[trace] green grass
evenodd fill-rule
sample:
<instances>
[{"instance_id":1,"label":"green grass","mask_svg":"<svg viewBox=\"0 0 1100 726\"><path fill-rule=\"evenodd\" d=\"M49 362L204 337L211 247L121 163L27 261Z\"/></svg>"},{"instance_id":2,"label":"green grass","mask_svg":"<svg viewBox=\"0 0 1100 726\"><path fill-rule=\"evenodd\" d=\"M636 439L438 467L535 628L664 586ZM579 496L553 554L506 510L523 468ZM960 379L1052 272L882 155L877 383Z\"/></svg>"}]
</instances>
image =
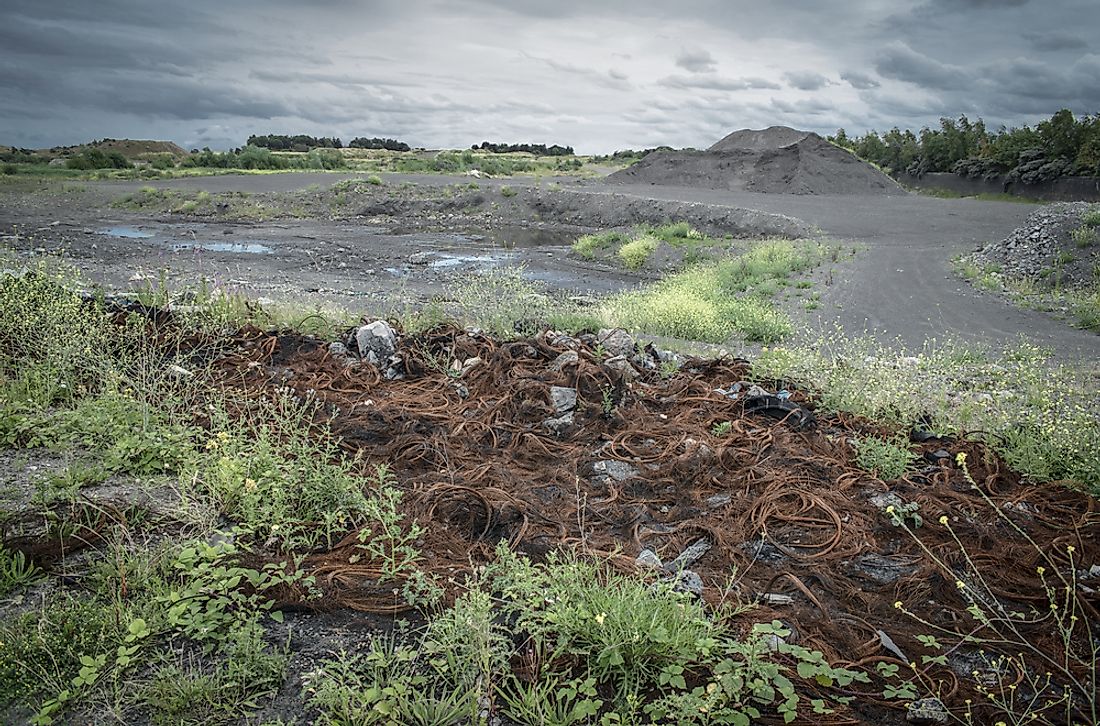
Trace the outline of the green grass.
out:
<instances>
[{"instance_id":1,"label":"green grass","mask_svg":"<svg viewBox=\"0 0 1100 726\"><path fill-rule=\"evenodd\" d=\"M839 331L803 345L775 347L761 354L754 364L754 375L764 380L797 380L811 387L821 409L855 413L885 424L908 427L925 416L932 416L934 430L948 435L979 431L1013 468L1038 481L1068 480L1100 495L1100 410L1094 371L1054 362L1051 352L1021 340L998 351L952 343L928 343L920 354L911 357L867 338L851 337Z\"/></svg>"},{"instance_id":2,"label":"green grass","mask_svg":"<svg viewBox=\"0 0 1100 726\"><path fill-rule=\"evenodd\" d=\"M793 331L793 325L786 315L756 293L758 288L807 270L820 262L824 251L819 245L793 243L788 240L757 243L745 253L737 257L716 262L702 263L635 291L612 297L601 306L602 314L611 324L644 333L709 342L723 342L736 335L748 340L768 343L783 339Z\"/></svg>"},{"instance_id":3,"label":"green grass","mask_svg":"<svg viewBox=\"0 0 1100 726\"><path fill-rule=\"evenodd\" d=\"M908 441L903 437L896 437L889 439L873 436L866 436L855 441L857 465L885 481L893 480L902 476L917 457L909 450Z\"/></svg>"},{"instance_id":4,"label":"green grass","mask_svg":"<svg viewBox=\"0 0 1100 726\"><path fill-rule=\"evenodd\" d=\"M572 251L586 259L594 259L597 252L617 244L628 242L631 237L625 233L616 231L609 231L600 233L584 235L576 240L572 246Z\"/></svg>"},{"instance_id":5,"label":"green grass","mask_svg":"<svg viewBox=\"0 0 1100 726\"><path fill-rule=\"evenodd\" d=\"M622 245L618 250L616 254L621 263L629 269L635 270L642 268L661 242L657 237L649 235L642 235Z\"/></svg>"}]
</instances>

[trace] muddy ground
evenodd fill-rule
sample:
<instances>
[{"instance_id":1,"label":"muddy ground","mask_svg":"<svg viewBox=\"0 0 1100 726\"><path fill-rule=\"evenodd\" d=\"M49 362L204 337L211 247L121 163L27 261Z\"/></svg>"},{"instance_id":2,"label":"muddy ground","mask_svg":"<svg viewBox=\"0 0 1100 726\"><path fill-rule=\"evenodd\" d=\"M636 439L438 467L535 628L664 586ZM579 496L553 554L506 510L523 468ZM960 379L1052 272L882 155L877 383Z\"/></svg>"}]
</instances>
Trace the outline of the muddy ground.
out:
<instances>
[{"instance_id":1,"label":"muddy ground","mask_svg":"<svg viewBox=\"0 0 1100 726\"><path fill-rule=\"evenodd\" d=\"M345 207L334 207L328 187L359 175L298 173L178 179L151 183L156 188L183 194L245 192L248 205L260 205L276 218L263 221L219 213L204 216L110 207L111 201L148 185L138 182L92 182L58 185L28 194L11 185L0 192L0 231L4 245L26 255L64 249L91 278L119 288L135 285L167 268L170 282L187 282L203 275L257 297L340 304L351 310L387 311L398 296L416 303L441 295L447 283L487 267L523 264L527 275L567 294L588 296L630 287L656 276L596 265L570 256L568 246L580 233L610 227L683 218L713 234L734 236L811 235L857 246L856 256L818 272L819 307L807 312L800 299L787 300L787 307L803 330L829 329L838 323L851 333L866 330L915 350L930 338L957 338L996 344L1021 336L1053 348L1062 359L1100 359L1100 336L1075 329L1045 313L1018 309L996 296L974 291L950 272L950 258L1009 235L1034 208L1027 204L970 200L945 200L914 195L886 196L765 194L646 185L614 185L568 178L473 180L467 177L385 175L381 186L360 185L361 194Z\"/></svg>"}]
</instances>

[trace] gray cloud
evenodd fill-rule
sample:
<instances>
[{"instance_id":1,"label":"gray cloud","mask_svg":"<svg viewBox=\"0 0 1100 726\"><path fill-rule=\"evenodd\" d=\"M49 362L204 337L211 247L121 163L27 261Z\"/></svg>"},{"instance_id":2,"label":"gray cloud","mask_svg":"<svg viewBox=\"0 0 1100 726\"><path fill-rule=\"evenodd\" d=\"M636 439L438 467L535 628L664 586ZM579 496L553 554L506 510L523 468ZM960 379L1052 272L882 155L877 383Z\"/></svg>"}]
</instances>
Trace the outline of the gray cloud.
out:
<instances>
[{"instance_id":1,"label":"gray cloud","mask_svg":"<svg viewBox=\"0 0 1100 726\"><path fill-rule=\"evenodd\" d=\"M840 74L841 79L848 82L853 88L863 90L879 87L880 83L869 75L855 71L847 71Z\"/></svg>"},{"instance_id":2,"label":"gray cloud","mask_svg":"<svg viewBox=\"0 0 1100 726\"><path fill-rule=\"evenodd\" d=\"M0 144L49 146L103 136L169 138L187 146L237 146L251 133L393 136L424 146L464 146L484 138L569 143L586 152L669 143L703 148L735 128L780 123L824 132L935 125L940 115L983 115L988 125L1033 123L1064 106L1079 114L1100 110L1100 42L1084 29L1100 26L1100 4L1092 0L923 0L858 0L827 8L800 0L679 0L554 1L532 0L323 0L309 4L294 0L194 0L172 6L140 0L6 0L0 4Z\"/></svg>"},{"instance_id":3,"label":"gray cloud","mask_svg":"<svg viewBox=\"0 0 1100 726\"><path fill-rule=\"evenodd\" d=\"M969 85L970 79L964 69L944 63L917 52L904 42L898 41L880 52L875 61L875 69L880 76L894 79L933 89L956 89Z\"/></svg>"},{"instance_id":4,"label":"gray cloud","mask_svg":"<svg viewBox=\"0 0 1100 726\"><path fill-rule=\"evenodd\" d=\"M772 89L777 90L781 88L778 83L761 78L729 78L711 74L700 74L691 76L677 75L672 75L661 78L656 83L669 88L723 91L737 91L753 89Z\"/></svg>"},{"instance_id":5,"label":"gray cloud","mask_svg":"<svg viewBox=\"0 0 1100 726\"><path fill-rule=\"evenodd\" d=\"M790 86L797 89L810 91L820 89L830 84L829 79L818 73L810 71L796 71L784 74L784 77Z\"/></svg>"},{"instance_id":6,"label":"gray cloud","mask_svg":"<svg viewBox=\"0 0 1100 726\"><path fill-rule=\"evenodd\" d=\"M1086 49L1088 45L1084 38L1073 33L1061 31L1048 31L1046 32L1026 32L1022 34L1023 38L1028 41L1033 49L1039 51L1068 51Z\"/></svg>"},{"instance_id":7,"label":"gray cloud","mask_svg":"<svg viewBox=\"0 0 1100 726\"><path fill-rule=\"evenodd\" d=\"M692 73L700 73L713 71L716 67L716 62L710 52L704 49L689 50L682 51L676 58L675 62L677 66L686 70Z\"/></svg>"}]
</instances>

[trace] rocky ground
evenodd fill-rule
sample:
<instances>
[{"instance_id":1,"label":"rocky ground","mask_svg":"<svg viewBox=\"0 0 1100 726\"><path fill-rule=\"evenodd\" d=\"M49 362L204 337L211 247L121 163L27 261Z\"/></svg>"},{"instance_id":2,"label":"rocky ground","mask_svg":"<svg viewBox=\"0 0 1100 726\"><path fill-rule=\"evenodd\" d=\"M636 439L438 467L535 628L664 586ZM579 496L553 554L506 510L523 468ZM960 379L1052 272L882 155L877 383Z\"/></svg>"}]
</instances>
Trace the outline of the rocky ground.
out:
<instances>
[{"instance_id":1,"label":"rocky ground","mask_svg":"<svg viewBox=\"0 0 1100 726\"><path fill-rule=\"evenodd\" d=\"M1069 287L1094 287L1100 285L1100 229L1086 225L1085 218L1089 213L1100 214L1100 205L1083 202L1049 204L1036 210L1027 217L1023 224L1002 240L992 242L974 253L970 258L978 266L995 268L1006 277L1040 281L1048 288L1057 284Z\"/></svg>"}]
</instances>

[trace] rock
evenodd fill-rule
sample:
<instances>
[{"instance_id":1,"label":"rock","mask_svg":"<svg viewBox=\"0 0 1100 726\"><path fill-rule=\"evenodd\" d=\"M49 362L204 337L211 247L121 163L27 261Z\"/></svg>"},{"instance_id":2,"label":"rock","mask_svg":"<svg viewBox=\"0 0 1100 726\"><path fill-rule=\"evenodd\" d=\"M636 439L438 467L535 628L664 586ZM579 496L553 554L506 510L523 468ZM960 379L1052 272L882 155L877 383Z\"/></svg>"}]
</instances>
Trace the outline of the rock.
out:
<instances>
[{"instance_id":1,"label":"rock","mask_svg":"<svg viewBox=\"0 0 1100 726\"><path fill-rule=\"evenodd\" d=\"M717 509L729 504L732 500L732 495L726 492L722 492L711 496L704 501L709 509Z\"/></svg>"},{"instance_id":2,"label":"rock","mask_svg":"<svg viewBox=\"0 0 1100 726\"><path fill-rule=\"evenodd\" d=\"M635 353L635 341L627 332L621 329L600 329L597 333L597 344L602 347L609 357L616 357L621 356L627 359Z\"/></svg>"},{"instance_id":3,"label":"rock","mask_svg":"<svg viewBox=\"0 0 1100 726\"><path fill-rule=\"evenodd\" d=\"M891 492L884 492L871 497L869 500L870 503L881 511L885 511L890 506L897 508L901 507L905 502L898 496Z\"/></svg>"},{"instance_id":4,"label":"rock","mask_svg":"<svg viewBox=\"0 0 1100 726\"><path fill-rule=\"evenodd\" d=\"M415 265L426 265L437 255L431 251L423 251L422 252L412 253L407 259L407 263Z\"/></svg>"},{"instance_id":5,"label":"rock","mask_svg":"<svg viewBox=\"0 0 1100 726\"><path fill-rule=\"evenodd\" d=\"M464 376L473 369L483 364L483 360L479 357L472 357L463 361L458 371L460 376Z\"/></svg>"},{"instance_id":6,"label":"rock","mask_svg":"<svg viewBox=\"0 0 1100 726\"><path fill-rule=\"evenodd\" d=\"M550 393L551 403L556 413L560 415L575 408L577 401L577 392L574 388L558 386L550 386Z\"/></svg>"},{"instance_id":7,"label":"rock","mask_svg":"<svg viewBox=\"0 0 1100 726\"><path fill-rule=\"evenodd\" d=\"M746 399L759 398L765 397L770 395L766 390L755 384L751 384L745 394Z\"/></svg>"},{"instance_id":8,"label":"rock","mask_svg":"<svg viewBox=\"0 0 1100 726\"><path fill-rule=\"evenodd\" d=\"M792 596L778 593L764 593L761 597L761 601L765 604L773 606L787 606L793 604L794 601Z\"/></svg>"},{"instance_id":9,"label":"rock","mask_svg":"<svg viewBox=\"0 0 1100 726\"><path fill-rule=\"evenodd\" d=\"M933 452L927 453L925 456L926 459L933 463L937 462L944 459L951 459L951 454L946 450L941 448Z\"/></svg>"},{"instance_id":10,"label":"rock","mask_svg":"<svg viewBox=\"0 0 1100 726\"><path fill-rule=\"evenodd\" d=\"M635 379L638 374L628 359L622 356L615 356L604 361L604 365L608 368L619 373L623 379L629 382Z\"/></svg>"},{"instance_id":11,"label":"rock","mask_svg":"<svg viewBox=\"0 0 1100 726\"><path fill-rule=\"evenodd\" d=\"M655 552L647 548L642 550L637 557L635 562L639 567L655 569L660 569L662 566L662 562Z\"/></svg>"},{"instance_id":12,"label":"rock","mask_svg":"<svg viewBox=\"0 0 1100 726\"><path fill-rule=\"evenodd\" d=\"M331 356L341 358L347 357L350 354L347 348L342 342L331 342L328 347L328 351Z\"/></svg>"},{"instance_id":13,"label":"rock","mask_svg":"<svg viewBox=\"0 0 1100 726\"><path fill-rule=\"evenodd\" d=\"M566 366L579 364L579 356L577 352L571 350L562 353L548 365L549 370L557 372L562 370Z\"/></svg>"},{"instance_id":14,"label":"rock","mask_svg":"<svg viewBox=\"0 0 1100 726\"><path fill-rule=\"evenodd\" d=\"M711 548L711 543L704 538L700 538L690 545L673 560L668 563L664 566L665 571L670 572L677 572L682 570L686 570L693 565L707 553Z\"/></svg>"},{"instance_id":15,"label":"rock","mask_svg":"<svg viewBox=\"0 0 1100 726\"><path fill-rule=\"evenodd\" d=\"M597 476L601 476L609 478L617 482L621 482L631 478L636 477L639 473L638 469L626 462L615 460L601 460L593 463L593 469Z\"/></svg>"},{"instance_id":16,"label":"rock","mask_svg":"<svg viewBox=\"0 0 1100 726\"><path fill-rule=\"evenodd\" d=\"M906 718L907 722L915 724L945 724L949 722L950 716L944 704L937 698L924 698L913 702L907 707Z\"/></svg>"},{"instance_id":17,"label":"rock","mask_svg":"<svg viewBox=\"0 0 1100 726\"><path fill-rule=\"evenodd\" d=\"M690 593L696 597L702 597L704 586L702 579L698 574L691 570L682 570L677 574L675 583L673 586L673 591Z\"/></svg>"},{"instance_id":18,"label":"rock","mask_svg":"<svg viewBox=\"0 0 1100 726\"><path fill-rule=\"evenodd\" d=\"M574 423L574 415L572 411L568 411L559 416L547 419L542 422L543 426L556 435L560 435Z\"/></svg>"},{"instance_id":19,"label":"rock","mask_svg":"<svg viewBox=\"0 0 1100 726\"><path fill-rule=\"evenodd\" d=\"M168 365L168 372L174 377L180 379L186 379L191 378L195 375L193 372L180 366L175 364Z\"/></svg>"},{"instance_id":20,"label":"rock","mask_svg":"<svg viewBox=\"0 0 1100 726\"><path fill-rule=\"evenodd\" d=\"M888 585L905 576L915 573L918 568L914 565L909 564L897 559L875 553L868 553L851 560L841 563L842 568L852 574L881 585Z\"/></svg>"},{"instance_id":21,"label":"rock","mask_svg":"<svg viewBox=\"0 0 1100 726\"><path fill-rule=\"evenodd\" d=\"M396 353L396 335L392 328L384 321L378 320L358 328L355 333L355 338L361 358L378 367Z\"/></svg>"}]
</instances>

